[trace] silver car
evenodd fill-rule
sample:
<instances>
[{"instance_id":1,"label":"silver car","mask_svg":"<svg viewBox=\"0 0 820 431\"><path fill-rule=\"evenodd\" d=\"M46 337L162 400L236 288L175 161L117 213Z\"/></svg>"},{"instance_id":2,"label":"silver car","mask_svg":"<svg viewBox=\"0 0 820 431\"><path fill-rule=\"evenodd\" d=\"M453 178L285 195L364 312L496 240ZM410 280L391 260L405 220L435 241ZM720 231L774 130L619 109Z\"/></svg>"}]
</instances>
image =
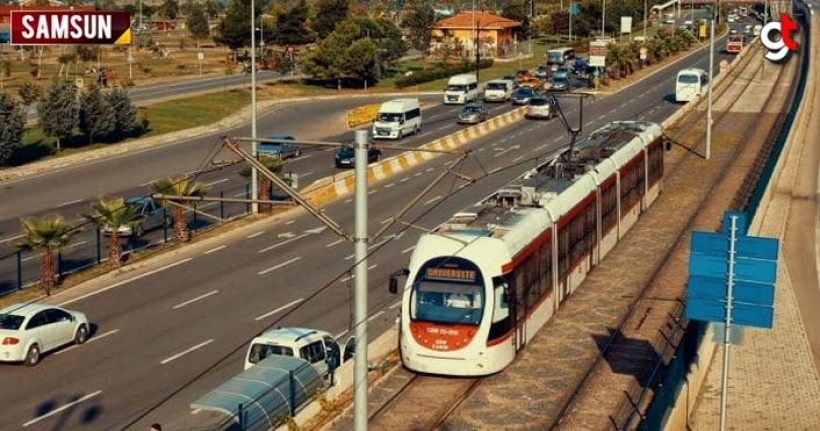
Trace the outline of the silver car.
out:
<instances>
[{"instance_id":1,"label":"silver car","mask_svg":"<svg viewBox=\"0 0 820 431\"><path fill-rule=\"evenodd\" d=\"M301 156L301 151L299 146L295 144L285 143L260 143L257 148L259 155L282 159L293 157L295 158ZM267 139L296 141L293 136L285 134L277 134L266 137Z\"/></svg>"},{"instance_id":2,"label":"silver car","mask_svg":"<svg viewBox=\"0 0 820 431\"><path fill-rule=\"evenodd\" d=\"M529 119L552 119L558 115L556 99L552 96L543 95L534 98L530 100L525 117Z\"/></svg>"},{"instance_id":3,"label":"silver car","mask_svg":"<svg viewBox=\"0 0 820 431\"><path fill-rule=\"evenodd\" d=\"M124 200L124 205L136 207L139 218L135 223L128 225L123 225L116 228L119 236L126 237L141 237L145 231L161 227L168 224L165 209L154 201L151 197L132 197ZM112 234L114 229L112 226L104 225L101 230L104 235L108 236Z\"/></svg>"},{"instance_id":4,"label":"silver car","mask_svg":"<svg viewBox=\"0 0 820 431\"><path fill-rule=\"evenodd\" d=\"M90 324L85 314L39 303L18 303L0 310L0 362L22 362L27 366L33 366L40 362L42 354L56 349L70 343L82 344L88 339L90 332Z\"/></svg>"},{"instance_id":5,"label":"silver car","mask_svg":"<svg viewBox=\"0 0 820 431\"><path fill-rule=\"evenodd\" d=\"M469 103L462 108L458 116L458 123L467 124L477 124L486 121L488 118L488 110L483 104L477 103Z\"/></svg>"}]
</instances>

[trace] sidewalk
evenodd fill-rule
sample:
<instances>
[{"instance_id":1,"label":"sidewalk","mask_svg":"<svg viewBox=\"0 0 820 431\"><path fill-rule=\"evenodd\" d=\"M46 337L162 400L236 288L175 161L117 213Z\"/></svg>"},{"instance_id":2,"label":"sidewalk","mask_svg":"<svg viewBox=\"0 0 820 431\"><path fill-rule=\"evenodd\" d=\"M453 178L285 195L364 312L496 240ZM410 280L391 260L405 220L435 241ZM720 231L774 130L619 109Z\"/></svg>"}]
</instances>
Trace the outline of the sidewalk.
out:
<instances>
[{"instance_id":1,"label":"sidewalk","mask_svg":"<svg viewBox=\"0 0 820 431\"><path fill-rule=\"evenodd\" d=\"M817 308L820 238L820 184L818 180L818 168L820 161L819 134L816 126L820 118L815 108L820 100L820 95L816 91L815 64L811 65L804 101L761 207L761 211L750 228L750 235L780 238L781 246L776 286L774 326L772 330L745 329L741 345L731 345L727 399L727 428L737 430L820 430L820 380L810 340L814 340L817 349ZM695 409L690 416L688 430L714 430L719 428L723 347L719 344L714 350L705 379L695 402ZM812 58L817 58L818 46L814 45ZM815 28L812 37L817 40L818 32ZM713 336L707 333L707 341Z\"/></svg>"}]
</instances>

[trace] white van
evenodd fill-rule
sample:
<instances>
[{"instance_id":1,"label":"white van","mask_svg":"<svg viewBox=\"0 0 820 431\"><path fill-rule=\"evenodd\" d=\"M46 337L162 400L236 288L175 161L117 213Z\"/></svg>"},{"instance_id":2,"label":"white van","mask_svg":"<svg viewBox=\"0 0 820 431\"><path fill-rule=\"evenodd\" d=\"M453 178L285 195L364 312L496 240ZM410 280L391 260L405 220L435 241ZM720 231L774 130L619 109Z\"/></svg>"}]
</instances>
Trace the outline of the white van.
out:
<instances>
[{"instance_id":1,"label":"white van","mask_svg":"<svg viewBox=\"0 0 820 431\"><path fill-rule=\"evenodd\" d=\"M677 75L675 91L675 98L676 102L688 102L694 100L703 95L708 88L709 82L708 74L702 69L691 67L680 70Z\"/></svg>"},{"instance_id":2,"label":"white van","mask_svg":"<svg viewBox=\"0 0 820 431\"><path fill-rule=\"evenodd\" d=\"M397 99L386 102L382 104L377 115L372 128L372 137L378 139L400 139L407 134L412 133L418 133L422 126L422 116L418 99L405 98L407 99Z\"/></svg>"},{"instance_id":3,"label":"white van","mask_svg":"<svg viewBox=\"0 0 820 431\"><path fill-rule=\"evenodd\" d=\"M511 99L514 86L514 81L507 79L496 79L488 82L485 86L483 99L487 102L505 102Z\"/></svg>"},{"instance_id":4,"label":"white van","mask_svg":"<svg viewBox=\"0 0 820 431\"><path fill-rule=\"evenodd\" d=\"M291 327L272 329L253 339L246 354L244 369L246 370L267 357L274 355L290 356L303 359L311 364L324 378L330 378L330 374L344 361L353 356L353 339L348 340L343 353L335 338L325 331L303 328Z\"/></svg>"},{"instance_id":5,"label":"white van","mask_svg":"<svg viewBox=\"0 0 820 431\"><path fill-rule=\"evenodd\" d=\"M449 80L445 91L443 100L444 104L464 104L471 101L477 101L480 93L476 75L474 74L460 74L452 76Z\"/></svg>"},{"instance_id":6,"label":"white van","mask_svg":"<svg viewBox=\"0 0 820 431\"><path fill-rule=\"evenodd\" d=\"M566 63L575 58L575 52L573 48L567 47L562 47L549 50L546 54L546 63L551 66L553 71L554 71L559 67L566 64Z\"/></svg>"}]
</instances>

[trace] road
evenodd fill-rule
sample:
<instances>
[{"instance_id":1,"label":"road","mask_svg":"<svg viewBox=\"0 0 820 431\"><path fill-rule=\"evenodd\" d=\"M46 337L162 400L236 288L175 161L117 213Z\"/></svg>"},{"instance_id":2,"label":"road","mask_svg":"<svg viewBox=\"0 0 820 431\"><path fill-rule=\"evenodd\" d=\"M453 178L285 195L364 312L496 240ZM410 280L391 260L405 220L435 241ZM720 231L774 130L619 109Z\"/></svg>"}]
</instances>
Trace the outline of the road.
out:
<instances>
[{"instance_id":1,"label":"road","mask_svg":"<svg viewBox=\"0 0 820 431\"><path fill-rule=\"evenodd\" d=\"M168 265L117 283L97 294L76 300L65 306L86 312L98 326L90 344L47 356L37 368L1 367L0 378L12 391L3 391L0 398L5 413L0 421L0 429L94 430L143 429L156 420L169 425L196 422L198 417L190 415L188 404L242 369L241 357L248 340L269 325L301 325L321 328L344 335L351 321L349 269L352 265L352 247L330 234L315 220L299 212L278 222L270 221L258 225L258 230L230 238L203 251L193 246L190 251L167 256ZM429 228L446 220L449 215L477 201L534 165L540 156L567 143L567 135L559 122L522 121L471 143L474 153L459 172L485 179L459 190L460 183L448 180L431 191L405 219ZM16 193L16 197L29 200L4 209L3 220L33 204L42 212L74 199L87 199L108 188L107 192L132 190L134 184L194 166L211 141L206 139L122 158L14 183L13 187L45 194L44 201ZM608 120L639 119L660 121L681 107L669 102L675 74L681 67L706 66L707 56L704 52L688 57L620 93L598 99L584 106L585 134ZM410 229L386 243L372 243L368 268L370 336L374 337L393 324L399 299L385 292L389 274L405 264L419 233ZM446 156L375 185L369 191L369 232L374 232L443 169ZM329 205L324 211L350 232L353 225L351 200L347 199ZM448 107L426 114L425 140L433 139L436 123L427 124L440 111L442 129L452 122ZM315 151L300 170L330 165L329 155ZM282 131L280 124L295 125L272 116L263 132ZM577 118L577 106L570 107L570 122ZM299 304L297 310L279 322L278 318Z\"/></svg>"}]
</instances>

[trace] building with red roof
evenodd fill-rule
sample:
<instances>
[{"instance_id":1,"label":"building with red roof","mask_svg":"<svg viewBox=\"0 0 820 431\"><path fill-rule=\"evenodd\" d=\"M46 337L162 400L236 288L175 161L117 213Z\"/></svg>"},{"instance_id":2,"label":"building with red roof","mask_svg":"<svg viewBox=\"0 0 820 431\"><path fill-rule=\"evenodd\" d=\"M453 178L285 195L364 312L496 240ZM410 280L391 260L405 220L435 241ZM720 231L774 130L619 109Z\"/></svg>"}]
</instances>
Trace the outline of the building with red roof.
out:
<instances>
[{"instance_id":1,"label":"building with red roof","mask_svg":"<svg viewBox=\"0 0 820 431\"><path fill-rule=\"evenodd\" d=\"M475 54L475 41L478 37L482 56L495 57L501 57L514 54L517 31L522 26L520 22L497 15L481 12L465 12L437 21L433 31L433 38L440 43L458 44L464 49L462 55L471 56Z\"/></svg>"}]
</instances>

